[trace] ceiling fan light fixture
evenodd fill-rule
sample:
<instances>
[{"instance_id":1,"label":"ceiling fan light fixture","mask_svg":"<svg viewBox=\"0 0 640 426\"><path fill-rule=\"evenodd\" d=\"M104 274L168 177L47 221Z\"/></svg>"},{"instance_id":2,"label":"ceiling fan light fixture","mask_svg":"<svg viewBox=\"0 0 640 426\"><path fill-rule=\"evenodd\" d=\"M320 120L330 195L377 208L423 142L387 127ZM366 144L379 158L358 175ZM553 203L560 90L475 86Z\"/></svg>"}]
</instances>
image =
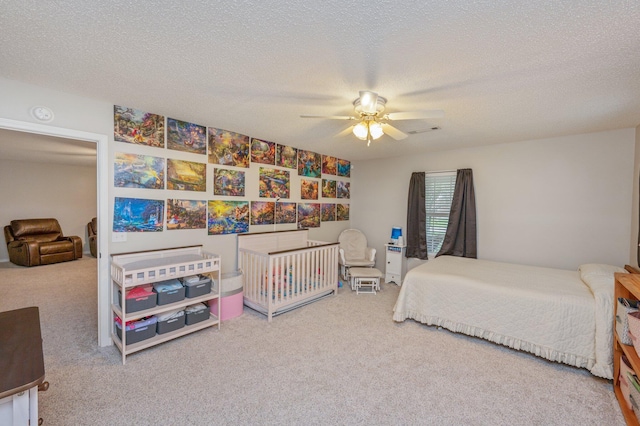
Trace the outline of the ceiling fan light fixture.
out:
<instances>
[{"instance_id":1,"label":"ceiling fan light fixture","mask_svg":"<svg viewBox=\"0 0 640 426\"><path fill-rule=\"evenodd\" d=\"M361 121L361 122L354 126L352 131L354 135L358 138L362 140L366 140L369 132L368 126L366 122L365 121Z\"/></svg>"},{"instance_id":2,"label":"ceiling fan light fixture","mask_svg":"<svg viewBox=\"0 0 640 426\"><path fill-rule=\"evenodd\" d=\"M369 123L369 131L371 136L373 140L376 140L380 138L384 133L383 129L380 123L379 123L375 121Z\"/></svg>"},{"instance_id":3,"label":"ceiling fan light fixture","mask_svg":"<svg viewBox=\"0 0 640 426\"><path fill-rule=\"evenodd\" d=\"M360 91L360 103L363 112L370 114L374 114L377 110L378 94L374 92L368 91Z\"/></svg>"}]
</instances>

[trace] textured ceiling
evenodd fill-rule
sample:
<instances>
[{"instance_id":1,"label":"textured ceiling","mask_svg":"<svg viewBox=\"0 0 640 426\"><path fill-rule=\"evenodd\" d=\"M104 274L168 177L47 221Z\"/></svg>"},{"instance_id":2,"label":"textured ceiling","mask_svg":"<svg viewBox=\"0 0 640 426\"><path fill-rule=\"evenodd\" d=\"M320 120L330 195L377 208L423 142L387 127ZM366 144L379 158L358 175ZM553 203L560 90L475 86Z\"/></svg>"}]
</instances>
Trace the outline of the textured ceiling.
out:
<instances>
[{"instance_id":1,"label":"textured ceiling","mask_svg":"<svg viewBox=\"0 0 640 426\"><path fill-rule=\"evenodd\" d=\"M4 0L0 17L0 76L244 134L351 160L378 158L479 145L549 137L637 126L640 120L640 1L625 1L448 2L436 1L295 1L206 0L137 2L118 0L106 2ZM368 146L351 135L334 137L350 123L334 120L301 119L300 114L349 115L359 90L373 90L388 99L387 112L441 109L447 114L441 119L394 122L404 132L440 126L441 130L417 134L398 142L386 136Z\"/></svg>"}]
</instances>

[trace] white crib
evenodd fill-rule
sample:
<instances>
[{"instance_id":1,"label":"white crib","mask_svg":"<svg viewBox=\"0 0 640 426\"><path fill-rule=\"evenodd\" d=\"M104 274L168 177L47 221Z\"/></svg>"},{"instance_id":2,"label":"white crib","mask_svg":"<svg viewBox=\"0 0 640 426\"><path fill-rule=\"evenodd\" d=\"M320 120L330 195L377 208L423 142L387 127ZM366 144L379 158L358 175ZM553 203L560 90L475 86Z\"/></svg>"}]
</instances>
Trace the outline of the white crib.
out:
<instances>
[{"instance_id":1,"label":"white crib","mask_svg":"<svg viewBox=\"0 0 640 426\"><path fill-rule=\"evenodd\" d=\"M272 317L337 292L338 284L338 242L332 243L308 240L308 229L301 230L246 234L238 234L238 265L245 277L244 288L244 304L252 309L265 314L270 322Z\"/></svg>"}]
</instances>

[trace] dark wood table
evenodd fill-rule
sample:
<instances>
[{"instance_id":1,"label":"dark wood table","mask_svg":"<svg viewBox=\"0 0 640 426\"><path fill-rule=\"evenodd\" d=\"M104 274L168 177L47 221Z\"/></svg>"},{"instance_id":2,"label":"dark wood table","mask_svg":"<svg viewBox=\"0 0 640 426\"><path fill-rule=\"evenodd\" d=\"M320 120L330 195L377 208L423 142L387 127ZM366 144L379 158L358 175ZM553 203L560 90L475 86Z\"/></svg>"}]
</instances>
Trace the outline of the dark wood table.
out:
<instances>
[{"instance_id":1,"label":"dark wood table","mask_svg":"<svg viewBox=\"0 0 640 426\"><path fill-rule=\"evenodd\" d=\"M35 307L29 307L0 313L0 399L23 392L31 390L44 383L45 374L39 313L39 309Z\"/></svg>"}]
</instances>

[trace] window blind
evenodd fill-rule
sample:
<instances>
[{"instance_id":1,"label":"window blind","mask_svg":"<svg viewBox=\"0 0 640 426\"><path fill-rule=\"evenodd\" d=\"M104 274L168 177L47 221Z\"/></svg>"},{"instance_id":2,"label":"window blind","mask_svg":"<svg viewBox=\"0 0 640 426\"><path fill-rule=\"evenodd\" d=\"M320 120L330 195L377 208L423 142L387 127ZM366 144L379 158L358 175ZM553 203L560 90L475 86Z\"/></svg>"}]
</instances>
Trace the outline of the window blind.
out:
<instances>
[{"instance_id":1,"label":"window blind","mask_svg":"<svg viewBox=\"0 0 640 426\"><path fill-rule=\"evenodd\" d=\"M425 173L425 189L427 250L430 255L435 255L441 248L446 232L448 224L450 211L456 180L456 172Z\"/></svg>"}]
</instances>

